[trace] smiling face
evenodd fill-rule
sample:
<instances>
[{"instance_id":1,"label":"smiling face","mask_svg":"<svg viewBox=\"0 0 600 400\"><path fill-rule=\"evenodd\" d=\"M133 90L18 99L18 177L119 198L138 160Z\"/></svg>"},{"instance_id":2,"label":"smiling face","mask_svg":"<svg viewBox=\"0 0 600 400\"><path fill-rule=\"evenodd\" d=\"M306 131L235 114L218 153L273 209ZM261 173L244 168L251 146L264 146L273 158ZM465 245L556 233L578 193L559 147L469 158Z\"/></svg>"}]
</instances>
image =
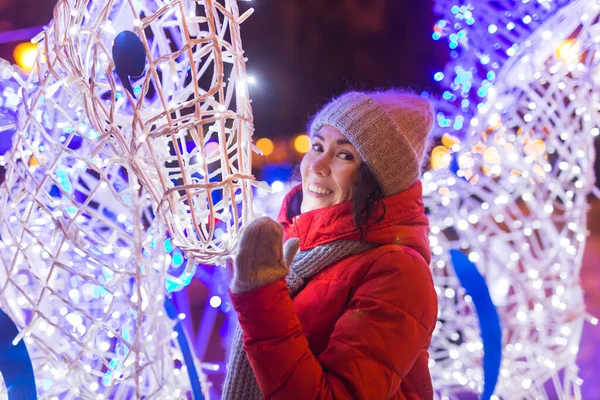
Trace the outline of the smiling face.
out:
<instances>
[{"instance_id":1,"label":"smiling face","mask_svg":"<svg viewBox=\"0 0 600 400\"><path fill-rule=\"evenodd\" d=\"M304 157L301 164L301 169L303 193L303 200L300 211L304 213L313 210L330 206L351 200L353 193L353 186L357 178L362 159L354 147L339 130L326 124L311 139L312 143L311 149Z\"/></svg>"}]
</instances>

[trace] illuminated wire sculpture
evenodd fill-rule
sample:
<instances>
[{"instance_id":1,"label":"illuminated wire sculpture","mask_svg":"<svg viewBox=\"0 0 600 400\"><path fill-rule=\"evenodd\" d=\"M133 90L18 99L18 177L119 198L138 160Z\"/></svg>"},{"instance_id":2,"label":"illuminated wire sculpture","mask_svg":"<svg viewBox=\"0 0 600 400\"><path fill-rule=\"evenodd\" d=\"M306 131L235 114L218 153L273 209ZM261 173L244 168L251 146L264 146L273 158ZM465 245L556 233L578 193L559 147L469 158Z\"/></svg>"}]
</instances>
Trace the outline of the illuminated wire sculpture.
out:
<instances>
[{"instance_id":1,"label":"illuminated wire sculpture","mask_svg":"<svg viewBox=\"0 0 600 400\"><path fill-rule=\"evenodd\" d=\"M22 86L22 101L11 151L5 156L6 178L0 190L0 306L21 330L14 343L25 339L36 375L38 395L42 398L182 398L193 389L192 364L187 364L175 329L178 323L165 313L165 295L188 285L198 262L217 262L232 251L240 228L252 218L251 159L253 126L239 26L252 12L240 14L235 0L106 0L58 0L51 24L33 40L40 43L37 59L28 79L12 73ZM173 267L167 243L183 250L186 260ZM2 76L11 75L4 63Z\"/></svg>"},{"instance_id":2,"label":"illuminated wire sculpture","mask_svg":"<svg viewBox=\"0 0 600 400\"><path fill-rule=\"evenodd\" d=\"M448 38L454 59L435 78L446 88L437 118L443 145L433 150L431 170L424 175L425 199L432 227L430 242L434 255L432 269L439 296L439 321L431 348L431 370L439 398L454 399L463 391L484 392L483 347L477 315L472 301L460 284L453 268L449 248L463 251L485 278L502 325L502 361L494 394L501 399L582 398L576 361L584 320L597 324L597 319L586 313L579 277L586 236L587 195L594 191L594 139L600 132L600 3L591 0L565 1L511 1L458 3L440 0L435 8L446 17L436 24L434 39ZM468 132L461 141L459 131Z\"/></svg>"}]
</instances>

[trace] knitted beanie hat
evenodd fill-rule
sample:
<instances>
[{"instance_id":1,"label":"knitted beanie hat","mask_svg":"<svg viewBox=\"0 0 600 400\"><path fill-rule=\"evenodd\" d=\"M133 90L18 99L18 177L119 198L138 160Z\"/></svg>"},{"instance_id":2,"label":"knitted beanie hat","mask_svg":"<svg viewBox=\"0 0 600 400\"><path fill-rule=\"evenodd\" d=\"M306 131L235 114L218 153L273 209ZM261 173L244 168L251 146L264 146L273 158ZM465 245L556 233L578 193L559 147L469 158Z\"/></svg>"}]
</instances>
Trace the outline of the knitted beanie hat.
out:
<instances>
[{"instance_id":1,"label":"knitted beanie hat","mask_svg":"<svg viewBox=\"0 0 600 400\"><path fill-rule=\"evenodd\" d=\"M333 126L345 135L360 155L380 184L386 196L397 194L408 188L419 179L428 135L431 130L434 118L432 106L428 101L417 95L397 90L367 93L359 92L348 92L333 100L319 111L311 123L309 132L312 138L324 125Z\"/></svg>"}]
</instances>

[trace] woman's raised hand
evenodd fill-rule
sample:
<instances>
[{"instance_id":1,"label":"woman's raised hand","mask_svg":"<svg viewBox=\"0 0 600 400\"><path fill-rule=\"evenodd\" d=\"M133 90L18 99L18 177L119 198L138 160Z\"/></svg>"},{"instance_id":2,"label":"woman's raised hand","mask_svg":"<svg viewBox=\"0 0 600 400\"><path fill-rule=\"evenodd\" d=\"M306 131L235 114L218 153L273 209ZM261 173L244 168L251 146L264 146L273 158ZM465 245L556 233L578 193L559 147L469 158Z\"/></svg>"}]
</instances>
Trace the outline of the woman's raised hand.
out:
<instances>
[{"instance_id":1,"label":"woman's raised hand","mask_svg":"<svg viewBox=\"0 0 600 400\"><path fill-rule=\"evenodd\" d=\"M290 265L299 247L299 239L291 238L283 246L283 229L277 222L267 217L259 217L244 228L239 242L233 269L233 278L230 289L234 293L240 293L249 291L276 281L286 276Z\"/></svg>"}]
</instances>

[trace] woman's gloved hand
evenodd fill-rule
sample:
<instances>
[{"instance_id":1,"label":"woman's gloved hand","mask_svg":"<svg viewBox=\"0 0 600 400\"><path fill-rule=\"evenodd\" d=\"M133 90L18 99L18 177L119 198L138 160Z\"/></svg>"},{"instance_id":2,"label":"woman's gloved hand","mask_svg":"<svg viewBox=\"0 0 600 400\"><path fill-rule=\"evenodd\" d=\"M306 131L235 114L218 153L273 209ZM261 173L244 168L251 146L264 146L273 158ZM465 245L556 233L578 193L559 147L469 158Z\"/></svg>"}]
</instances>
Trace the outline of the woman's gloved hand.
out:
<instances>
[{"instance_id":1,"label":"woman's gloved hand","mask_svg":"<svg viewBox=\"0 0 600 400\"><path fill-rule=\"evenodd\" d=\"M240 293L249 291L279 280L287 275L291 263L299 247L299 239L291 238L283 246L283 228L275 221L267 217L260 217L255 220L245 227L240 238L233 268L233 278L230 289L232 293Z\"/></svg>"}]
</instances>

